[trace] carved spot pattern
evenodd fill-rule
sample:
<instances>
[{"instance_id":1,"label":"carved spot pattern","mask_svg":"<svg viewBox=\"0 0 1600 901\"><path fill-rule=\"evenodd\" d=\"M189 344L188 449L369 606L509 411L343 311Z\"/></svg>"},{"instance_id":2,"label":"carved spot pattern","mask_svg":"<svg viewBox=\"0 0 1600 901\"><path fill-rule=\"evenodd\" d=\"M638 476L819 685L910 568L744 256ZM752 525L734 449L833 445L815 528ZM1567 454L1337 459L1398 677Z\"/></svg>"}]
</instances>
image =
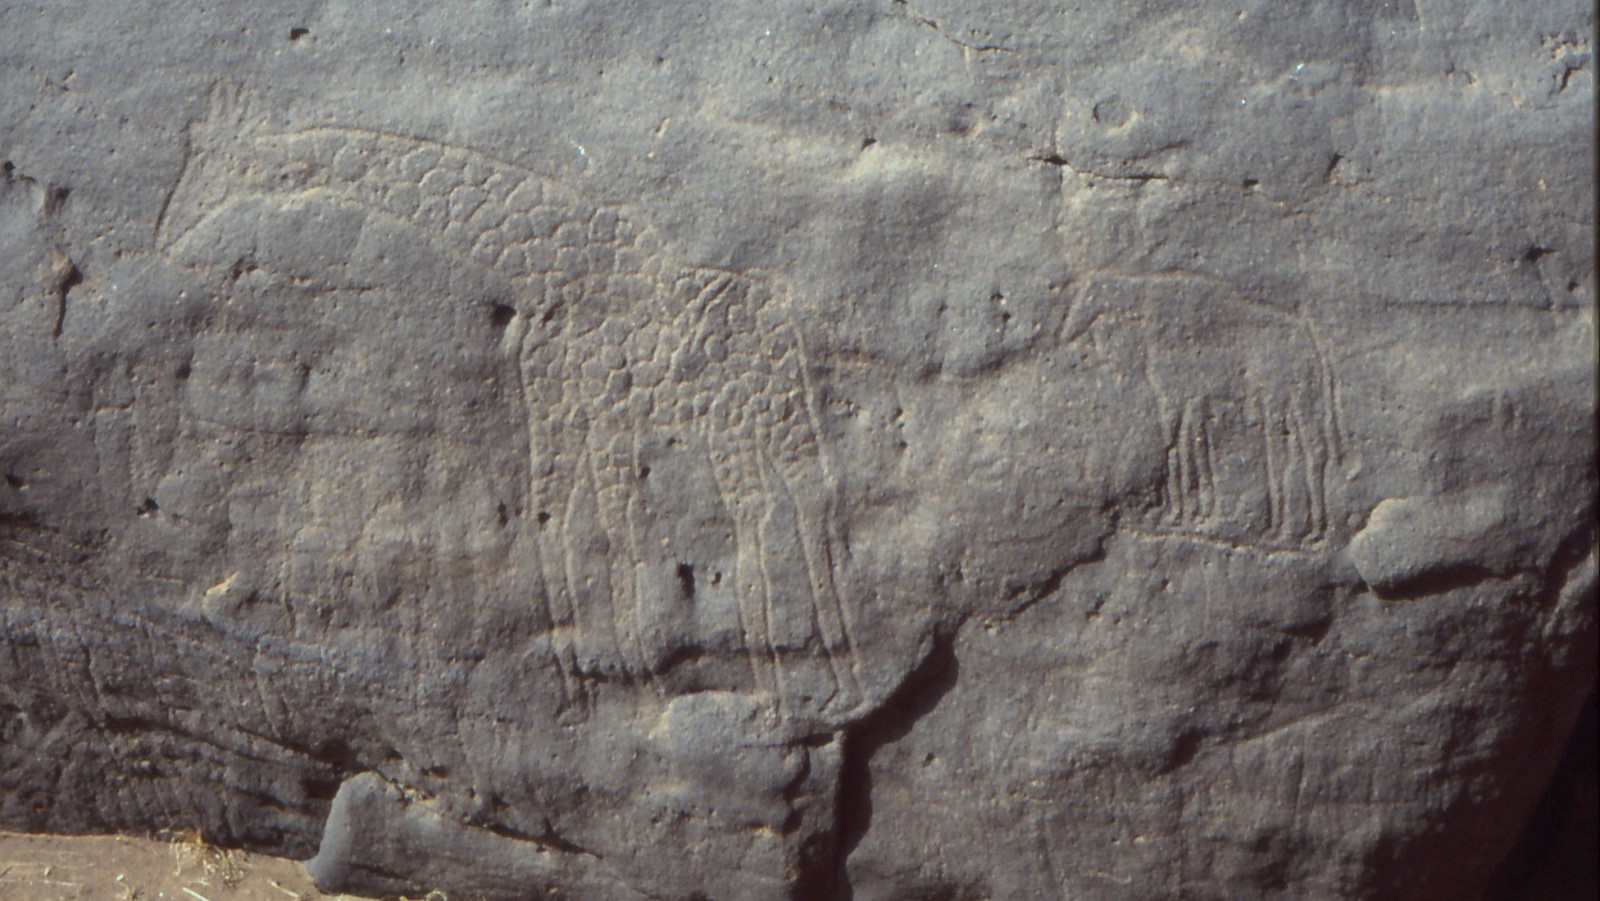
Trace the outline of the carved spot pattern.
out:
<instances>
[{"instance_id":1,"label":"carved spot pattern","mask_svg":"<svg viewBox=\"0 0 1600 901\"><path fill-rule=\"evenodd\" d=\"M796 654L825 656L833 684L828 706L845 709L861 700L854 623L831 490L833 475L824 452L804 348L771 277L673 264L663 253L651 229L624 207L596 203L519 167L476 150L408 136L342 127L319 127L284 133L245 132L227 138L227 146L199 145L183 178L213 182L210 196L319 197L399 220L453 255L508 276L519 294L518 308L503 321L515 354L529 444L527 528L536 534L551 657L568 703L581 708L590 702L589 679L603 674L655 685L658 665L649 648L650 604L664 603L639 584L645 512L639 486L641 444L649 434L688 433L705 449L735 534L738 623L755 685L782 705L801 689L786 684L784 657ZM773 566L777 547L786 548L795 566ZM810 636L797 646L793 638L797 616Z\"/></svg>"}]
</instances>

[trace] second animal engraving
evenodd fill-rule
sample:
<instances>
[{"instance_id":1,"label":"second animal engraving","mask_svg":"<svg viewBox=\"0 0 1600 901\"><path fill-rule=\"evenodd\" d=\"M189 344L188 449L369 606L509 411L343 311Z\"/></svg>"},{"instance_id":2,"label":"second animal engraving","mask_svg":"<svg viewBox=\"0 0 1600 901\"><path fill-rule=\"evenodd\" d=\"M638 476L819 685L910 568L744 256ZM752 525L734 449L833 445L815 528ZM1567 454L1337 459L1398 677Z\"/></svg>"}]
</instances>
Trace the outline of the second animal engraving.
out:
<instances>
[{"instance_id":1,"label":"second animal engraving","mask_svg":"<svg viewBox=\"0 0 1600 901\"><path fill-rule=\"evenodd\" d=\"M1314 550L1326 540L1330 524L1329 485L1343 458L1337 389L1325 354L1310 323L1297 313L1245 299L1221 280L1189 275L1095 278L1086 283L1064 329L1066 339L1090 341L1121 370L1140 374L1154 394L1161 431L1167 442L1167 461L1157 503L1143 516L1143 530L1284 551Z\"/></svg>"}]
</instances>

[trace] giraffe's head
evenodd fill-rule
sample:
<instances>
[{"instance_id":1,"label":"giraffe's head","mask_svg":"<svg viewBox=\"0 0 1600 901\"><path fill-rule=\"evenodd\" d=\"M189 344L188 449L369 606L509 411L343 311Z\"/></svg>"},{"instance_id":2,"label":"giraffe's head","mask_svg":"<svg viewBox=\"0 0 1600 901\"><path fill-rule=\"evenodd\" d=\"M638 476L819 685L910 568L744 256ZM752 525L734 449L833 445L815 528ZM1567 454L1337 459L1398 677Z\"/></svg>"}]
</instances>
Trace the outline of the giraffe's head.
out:
<instances>
[{"instance_id":1,"label":"giraffe's head","mask_svg":"<svg viewBox=\"0 0 1600 901\"><path fill-rule=\"evenodd\" d=\"M163 253L171 251L200 224L257 181L261 167L257 139L264 123L253 102L235 86L224 85L212 88L205 112L185 129L182 167L158 217L156 228L156 247Z\"/></svg>"}]
</instances>

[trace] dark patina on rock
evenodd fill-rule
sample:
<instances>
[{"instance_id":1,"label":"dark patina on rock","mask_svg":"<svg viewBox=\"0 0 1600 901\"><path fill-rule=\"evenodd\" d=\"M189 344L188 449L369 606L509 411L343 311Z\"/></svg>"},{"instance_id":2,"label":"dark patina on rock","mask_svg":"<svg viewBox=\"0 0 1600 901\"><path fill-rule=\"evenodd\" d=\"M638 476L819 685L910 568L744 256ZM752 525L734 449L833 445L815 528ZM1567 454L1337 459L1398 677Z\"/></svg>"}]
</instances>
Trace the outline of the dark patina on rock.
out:
<instances>
[{"instance_id":1,"label":"dark patina on rock","mask_svg":"<svg viewBox=\"0 0 1600 901\"><path fill-rule=\"evenodd\" d=\"M198 828L209 840L302 858L325 889L496 898L1433 898L1481 893L1533 814L1596 675L1594 215L1591 14L1583 4L1103 4L884 2L815 4L548 3L527 8L232 4L138 16L113 3L6 12L0 120L0 827L65 833Z\"/></svg>"}]
</instances>

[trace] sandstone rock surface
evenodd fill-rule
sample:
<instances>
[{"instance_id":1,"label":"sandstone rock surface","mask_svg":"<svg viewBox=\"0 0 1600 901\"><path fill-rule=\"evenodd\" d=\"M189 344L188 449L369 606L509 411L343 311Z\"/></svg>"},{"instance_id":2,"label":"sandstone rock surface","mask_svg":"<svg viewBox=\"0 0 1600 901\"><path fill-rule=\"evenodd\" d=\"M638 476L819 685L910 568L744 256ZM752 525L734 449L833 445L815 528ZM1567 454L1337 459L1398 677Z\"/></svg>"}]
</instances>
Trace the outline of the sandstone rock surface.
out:
<instances>
[{"instance_id":1,"label":"sandstone rock surface","mask_svg":"<svg viewBox=\"0 0 1600 901\"><path fill-rule=\"evenodd\" d=\"M67 833L199 829L209 841L302 858L324 889L492 898L1466 898L1485 890L1537 805L1596 674L1593 28L1586 3L1275 3L850 1L800 4L215 2L201 7L9 5L0 60L0 828Z\"/></svg>"}]
</instances>

